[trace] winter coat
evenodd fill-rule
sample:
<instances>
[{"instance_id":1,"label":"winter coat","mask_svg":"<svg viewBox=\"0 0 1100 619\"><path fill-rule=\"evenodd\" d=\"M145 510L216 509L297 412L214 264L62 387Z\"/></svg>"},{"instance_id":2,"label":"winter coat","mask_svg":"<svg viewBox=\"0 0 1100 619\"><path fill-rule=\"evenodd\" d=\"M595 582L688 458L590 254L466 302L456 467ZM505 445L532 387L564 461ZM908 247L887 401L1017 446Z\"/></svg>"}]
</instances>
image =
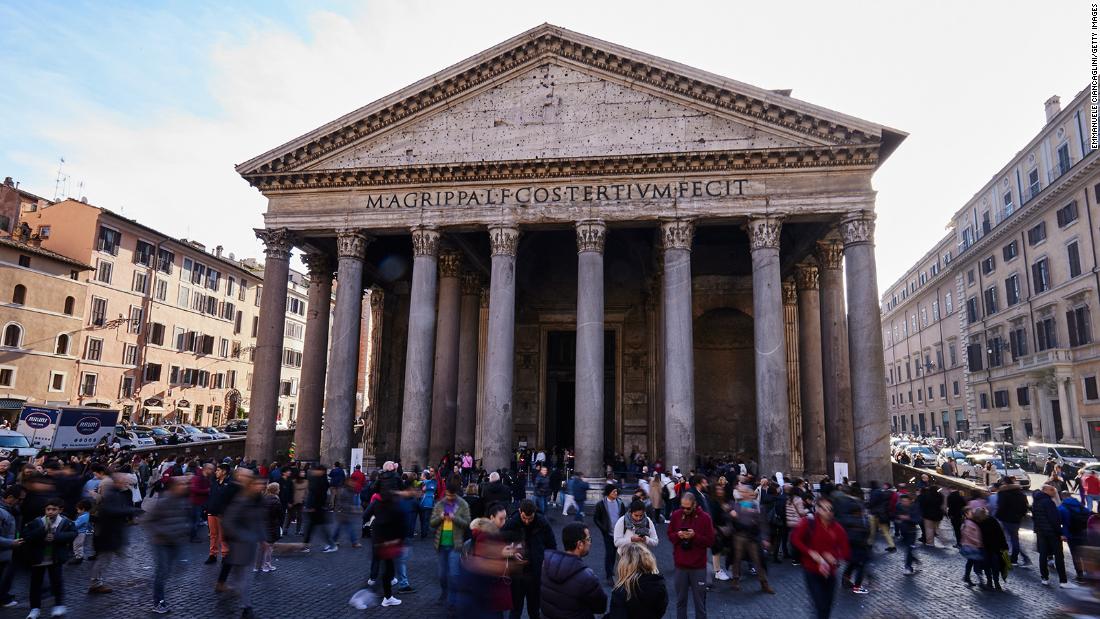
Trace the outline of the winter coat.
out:
<instances>
[{"instance_id":1,"label":"winter coat","mask_svg":"<svg viewBox=\"0 0 1100 619\"><path fill-rule=\"evenodd\" d=\"M962 519L964 516L964 512L966 504L966 500L960 492L956 490L950 493L946 500L948 517L953 520Z\"/></svg>"},{"instance_id":2,"label":"winter coat","mask_svg":"<svg viewBox=\"0 0 1100 619\"><path fill-rule=\"evenodd\" d=\"M481 495L483 503L486 508L498 503L507 507L511 505L512 501L511 493L501 480L495 482L490 482L482 488Z\"/></svg>"},{"instance_id":3,"label":"winter coat","mask_svg":"<svg viewBox=\"0 0 1100 619\"><path fill-rule=\"evenodd\" d=\"M536 512L534 521L529 525L523 523L519 513L512 514L501 529L501 533L508 542L522 542L524 547L524 553L527 563L523 570L524 576L530 576L536 583L540 577L546 551L556 549L556 541L552 527L543 515Z\"/></svg>"},{"instance_id":4,"label":"winter coat","mask_svg":"<svg viewBox=\"0 0 1100 619\"><path fill-rule=\"evenodd\" d=\"M1038 489L1033 494L1032 514L1033 528L1037 535L1061 536L1061 518L1057 508L1052 498Z\"/></svg>"},{"instance_id":5,"label":"winter coat","mask_svg":"<svg viewBox=\"0 0 1100 619\"><path fill-rule=\"evenodd\" d=\"M987 556L995 556L1008 547L1003 530L994 518L986 518L978 524L982 540L982 547Z\"/></svg>"},{"instance_id":6,"label":"winter coat","mask_svg":"<svg viewBox=\"0 0 1100 619\"><path fill-rule=\"evenodd\" d=\"M811 550L815 551L820 554L829 553L839 560L848 560L851 556L851 551L848 542L848 537L842 526L834 520L827 527L822 521L818 521L813 518L805 518L795 529L791 535L791 540L799 552L802 566L806 571L816 574L820 573L817 562L810 555ZM832 565L830 570L835 574L836 566Z\"/></svg>"},{"instance_id":7,"label":"winter coat","mask_svg":"<svg viewBox=\"0 0 1100 619\"><path fill-rule=\"evenodd\" d=\"M787 526L792 529L798 526L802 519L807 514L802 497L795 494L788 495L785 507L786 519Z\"/></svg>"},{"instance_id":8,"label":"winter coat","mask_svg":"<svg viewBox=\"0 0 1100 619\"><path fill-rule=\"evenodd\" d=\"M139 511L132 505L130 489L120 489L112 486L106 493L100 501L95 516L95 529L93 541L93 545L96 552L117 552L126 544L127 520Z\"/></svg>"},{"instance_id":9,"label":"winter coat","mask_svg":"<svg viewBox=\"0 0 1100 619\"><path fill-rule=\"evenodd\" d=\"M265 540L265 514L261 496L251 497L238 493L223 515L222 524L225 538L229 546L229 554L225 561L231 565L250 566L254 563L259 542Z\"/></svg>"},{"instance_id":10,"label":"winter coat","mask_svg":"<svg viewBox=\"0 0 1100 619\"><path fill-rule=\"evenodd\" d=\"M590 484L582 478L574 476L572 479L572 485L571 494L578 503L585 501L588 492L590 488Z\"/></svg>"},{"instance_id":11,"label":"winter coat","mask_svg":"<svg viewBox=\"0 0 1100 619\"><path fill-rule=\"evenodd\" d=\"M594 515L593 522L603 535L607 536L611 536L613 532L614 524L611 520L610 514L607 505L607 499L603 498L596 504ZM625 505L622 499L616 499L618 506L618 516L620 517L627 513Z\"/></svg>"},{"instance_id":12,"label":"winter coat","mask_svg":"<svg viewBox=\"0 0 1100 619\"><path fill-rule=\"evenodd\" d=\"M209 497L206 504L207 513L212 516L219 517L223 515L228 506L232 501L240 487L237 483L231 481L227 478L220 482L212 477L209 492Z\"/></svg>"},{"instance_id":13,"label":"winter coat","mask_svg":"<svg viewBox=\"0 0 1100 619\"><path fill-rule=\"evenodd\" d=\"M44 517L38 517L26 523L23 528L22 537L24 541L25 558L31 566L42 564L45 560L47 548L51 550L52 563L57 564L63 563L71 557L72 543L77 535L75 527L71 521L60 514L53 531L53 542L47 542Z\"/></svg>"},{"instance_id":14,"label":"winter coat","mask_svg":"<svg viewBox=\"0 0 1100 619\"><path fill-rule=\"evenodd\" d=\"M977 522L968 518L964 522L961 528L961 546L971 546L977 548L982 548L982 537L980 528Z\"/></svg>"},{"instance_id":15,"label":"winter coat","mask_svg":"<svg viewBox=\"0 0 1100 619\"><path fill-rule=\"evenodd\" d=\"M714 542L715 534L710 516L696 507L690 517L681 508L672 513L667 531L668 538L673 545L673 554L675 567L683 569L702 569L706 567L707 559L707 551ZM676 534L687 529L692 529L696 535L689 540L683 540Z\"/></svg>"},{"instance_id":16,"label":"winter coat","mask_svg":"<svg viewBox=\"0 0 1100 619\"><path fill-rule=\"evenodd\" d=\"M1088 521L1091 515L1081 504L1079 500L1074 497L1064 498L1058 508L1061 519L1061 533L1067 540L1069 544L1075 546L1087 543Z\"/></svg>"},{"instance_id":17,"label":"winter coat","mask_svg":"<svg viewBox=\"0 0 1100 619\"><path fill-rule=\"evenodd\" d=\"M188 538L190 530L191 506L187 496L180 496L169 492L163 493L160 497L145 514L141 522L153 544L159 545L172 546L183 544Z\"/></svg>"},{"instance_id":18,"label":"winter coat","mask_svg":"<svg viewBox=\"0 0 1100 619\"><path fill-rule=\"evenodd\" d=\"M192 476L190 483L190 504L196 506L204 506L209 498L211 487L211 478L200 473Z\"/></svg>"},{"instance_id":19,"label":"winter coat","mask_svg":"<svg viewBox=\"0 0 1100 619\"><path fill-rule=\"evenodd\" d=\"M997 510L995 516L999 521L1015 524L1019 524L1027 513L1028 507L1026 496L1020 486L1015 484L1009 484L1004 486L998 491Z\"/></svg>"},{"instance_id":20,"label":"winter coat","mask_svg":"<svg viewBox=\"0 0 1100 619\"><path fill-rule=\"evenodd\" d=\"M460 548L469 533L470 513L468 504L460 497L455 497L452 514L453 534L453 548ZM439 550L443 529L443 514L448 505L445 498L437 501L433 508L429 524L435 530L434 541L434 547Z\"/></svg>"},{"instance_id":21,"label":"winter coat","mask_svg":"<svg viewBox=\"0 0 1100 619\"><path fill-rule=\"evenodd\" d=\"M550 496L551 494L550 480L548 476L544 476L541 473L535 477L533 485L534 485L534 496L545 498Z\"/></svg>"},{"instance_id":22,"label":"winter coat","mask_svg":"<svg viewBox=\"0 0 1100 619\"><path fill-rule=\"evenodd\" d=\"M541 594L541 613L548 619L590 619L606 611L608 599L597 576L578 556L550 549L546 554L542 569Z\"/></svg>"},{"instance_id":23,"label":"winter coat","mask_svg":"<svg viewBox=\"0 0 1100 619\"><path fill-rule=\"evenodd\" d=\"M11 561L12 557L12 549L14 541L18 533L15 517L6 504L0 504L0 563Z\"/></svg>"},{"instance_id":24,"label":"winter coat","mask_svg":"<svg viewBox=\"0 0 1100 619\"><path fill-rule=\"evenodd\" d=\"M632 543L631 539L634 534L644 538L644 544L651 549L656 548L659 543L656 528L652 520L644 514L641 522L635 522L629 512L616 522L614 529L613 537L615 548L619 549Z\"/></svg>"},{"instance_id":25,"label":"winter coat","mask_svg":"<svg viewBox=\"0 0 1100 619\"><path fill-rule=\"evenodd\" d=\"M328 506L328 492L330 487L328 479L325 475L318 475L310 474L307 479L308 488L304 506L308 510L325 510Z\"/></svg>"},{"instance_id":26,"label":"winter coat","mask_svg":"<svg viewBox=\"0 0 1100 619\"><path fill-rule=\"evenodd\" d=\"M942 520L944 516L943 505L943 497L940 493L930 489L921 490L916 502L924 519L937 522Z\"/></svg>"},{"instance_id":27,"label":"winter coat","mask_svg":"<svg viewBox=\"0 0 1100 619\"><path fill-rule=\"evenodd\" d=\"M603 619L661 619L667 610L669 599L668 590L662 575L658 574L642 574L638 580L636 592L633 598L628 599L624 588L618 587L613 590L611 595L610 612Z\"/></svg>"},{"instance_id":28,"label":"winter coat","mask_svg":"<svg viewBox=\"0 0 1100 619\"><path fill-rule=\"evenodd\" d=\"M284 506L278 496L269 494L264 494L262 500L262 505L264 516L264 541L268 543L276 543L281 536L281 527L285 514Z\"/></svg>"}]
</instances>

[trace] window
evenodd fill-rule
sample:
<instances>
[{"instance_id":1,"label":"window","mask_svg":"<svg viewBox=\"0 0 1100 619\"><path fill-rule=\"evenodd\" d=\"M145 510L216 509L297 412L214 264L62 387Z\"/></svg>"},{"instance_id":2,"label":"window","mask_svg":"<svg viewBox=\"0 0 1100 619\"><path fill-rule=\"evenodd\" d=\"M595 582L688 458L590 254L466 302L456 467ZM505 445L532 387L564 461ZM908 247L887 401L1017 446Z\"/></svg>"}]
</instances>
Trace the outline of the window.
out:
<instances>
[{"instance_id":1,"label":"window","mask_svg":"<svg viewBox=\"0 0 1100 619\"><path fill-rule=\"evenodd\" d=\"M183 260L181 272L181 280L186 281L190 281L192 268L193 268L193 261L189 258L184 257Z\"/></svg>"},{"instance_id":2,"label":"window","mask_svg":"<svg viewBox=\"0 0 1100 619\"><path fill-rule=\"evenodd\" d=\"M177 306L181 307L186 309L189 306L190 302L191 293L190 289L182 285L180 285L178 293L177 302Z\"/></svg>"},{"instance_id":3,"label":"window","mask_svg":"<svg viewBox=\"0 0 1100 619\"><path fill-rule=\"evenodd\" d=\"M932 318L934 322L940 320L939 303L938 301L932 301Z\"/></svg>"},{"instance_id":4,"label":"window","mask_svg":"<svg viewBox=\"0 0 1100 619\"><path fill-rule=\"evenodd\" d=\"M998 336L989 339L987 343L988 367L992 368L1003 366L1003 344L1002 339Z\"/></svg>"},{"instance_id":5,"label":"window","mask_svg":"<svg viewBox=\"0 0 1100 619\"><path fill-rule=\"evenodd\" d=\"M106 252L117 257L122 234L116 230L100 225L97 246L98 251Z\"/></svg>"},{"instance_id":6,"label":"window","mask_svg":"<svg viewBox=\"0 0 1100 619\"><path fill-rule=\"evenodd\" d=\"M996 287L991 287L985 290L984 295L985 315L990 315L995 314L998 310L997 302Z\"/></svg>"},{"instance_id":7,"label":"window","mask_svg":"<svg viewBox=\"0 0 1100 619\"><path fill-rule=\"evenodd\" d=\"M1057 338L1054 317L1047 317L1036 322L1036 330L1037 350L1042 351L1057 347Z\"/></svg>"},{"instance_id":8,"label":"window","mask_svg":"<svg viewBox=\"0 0 1100 619\"><path fill-rule=\"evenodd\" d=\"M931 386L927 387L927 400L930 401L933 399L933 389Z\"/></svg>"},{"instance_id":9,"label":"window","mask_svg":"<svg viewBox=\"0 0 1100 619\"><path fill-rule=\"evenodd\" d=\"M159 382L161 375L161 364L147 363L145 366L144 381L149 382Z\"/></svg>"},{"instance_id":10,"label":"window","mask_svg":"<svg viewBox=\"0 0 1100 619\"><path fill-rule=\"evenodd\" d=\"M65 382L66 374L62 372L51 371L48 388L48 391L53 392L63 392L65 389Z\"/></svg>"},{"instance_id":11,"label":"window","mask_svg":"<svg viewBox=\"0 0 1100 619\"><path fill-rule=\"evenodd\" d=\"M236 370L228 370L226 373L226 384L227 388L232 389L236 388Z\"/></svg>"},{"instance_id":12,"label":"window","mask_svg":"<svg viewBox=\"0 0 1100 619\"><path fill-rule=\"evenodd\" d=\"M160 248L157 253L157 270L166 274L171 274L174 260L174 253L164 248Z\"/></svg>"},{"instance_id":13,"label":"window","mask_svg":"<svg viewBox=\"0 0 1100 619\"><path fill-rule=\"evenodd\" d=\"M975 372L983 370L983 353L981 345L982 344L976 343L968 345L967 349L968 365L970 371Z\"/></svg>"},{"instance_id":14,"label":"window","mask_svg":"<svg viewBox=\"0 0 1100 619\"><path fill-rule=\"evenodd\" d=\"M1089 310L1087 306L1081 306L1066 312L1069 335L1069 343L1071 347L1084 345L1091 342L1091 331Z\"/></svg>"},{"instance_id":15,"label":"window","mask_svg":"<svg viewBox=\"0 0 1100 619\"><path fill-rule=\"evenodd\" d=\"M213 389L220 389L224 388L224 373L215 373L212 377L210 388Z\"/></svg>"},{"instance_id":16,"label":"window","mask_svg":"<svg viewBox=\"0 0 1100 619\"><path fill-rule=\"evenodd\" d=\"M133 291L143 295L148 292L148 278L147 273L140 271L135 271L133 275L133 282L132 289Z\"/></svg>"},{"instance_id":17,"label":"window","mask_svg":"<svg viewBox=\"0 0 1100 619\"><path fill-rule=\"evenodd\" d=\"M994 406L997 408L1007 408L1009 405L1009 395L1007 390L998 390L993 393Z\"/></svg>"},{"instance_id":18,"label":"window","mask_svg":"<svg viewBox=\"0 0 1100 619\"><path fill-rule=\"evenodd\" d=\"M302 352L289 349L284 349L284 354L283 365L291 367L301 367L302 361Z\"/></svg>"},{"instance_id":19,"label":"window","mask_svg":"<svg viewBox=\"0 0 1100 619\"><path fill-rule=\"evenodd\" d=\"M180 367L174 365L170 367L169 385L178 385L180 381Z\"/></svg>"},{"instance_id":20,"label":"window","mask_svg":"<svg viewBox=\"0 0 1100 619\"><path fill-rule=\"evenodd\" d=\"M917 401L919 402L923 402L923 391L919 389L917 391Z\"/></svg>"},{"instance_id":21,"label":"window","mask_svg":"<svg viewBox=\"0 0 1100 619\"><path fill-rule=\"evenodd\" d=\"M133 396L134 380L134 376L123 376L120 382L120 387L119 394L120 398L129 398Z\"/></svg>"},{"instance_id":22,"label":"window","mask_svg":"<svg viewBox=\"0 0 1100 619\"><path fill-rule=\"evenodd\" d=\"M1028 242L1030 246L1036 245L1046 239L1045 221L1038 224L1027 231Z\"/></svg>"},{"instance_id":23,"label":"window","mask_svg":"<svg viewBox=\"0 0 1100 619\"><path fill-rule=\"evenodd\" d=\"M1002 248L1002 252L1003 260L1007 262L1015 258L1018 254L1018 242L1014 240Z\"/></svg>"},{"instance_id":24,"label":"window","mask_svg":"<svg viewBox=\"0 0 1100 619\"><path fill-rule=\"evenodd\" d=\"M1028 387L1024 386L1025 387L1018 387L1016 390L1018 405L1022 407L1030 405L1030 391Z\"/></svg>"},{"instance_id":25,"label":"window","mask_svg":"<svg viewBox=\"0 0 1100 619\"><path fill-rule=\"evenodd\" d=\"M305 301L295 297L288 297L287 304L287 312L298 315L305 315Z\"/></svg>"},{"instance_id":26,"label":"window","mask_svg":"<svg viewBox=\"0 0 1100 619\"><path fill-rule=\"evenodd\" d=\"M981 264L981 267L983 275L987 275L991 273L995 270L995 257L991 255L984 259Z\"/></svg>"},{"instance_id":27,"label":"window","mask_svg":"<svg viewBox=\"0 0 1100 619\"><path fill-rule=\"evenodd\" d=\"M923 328L928 326L928 319L927 308L921 306L920 311L920 317L921 327Z\"/></svg>"},{"instance_id":28,"label":"window","mask_svg":"<svg viewBox=\"0 0 1100 619\"><path fill-rule=\"evenodd\" d=\"M258 329L258 316L253 317L251 337L257 337Z\"/></svg>"},{"instance_id":29,"label":"window","mask_svg":"<svg viewBox=\"0 0 1100 619\"><path fill-rule=\"evenodd\" d=\"M223 358L228 358L230 347L229 340L225 338L221 338L219 344L219 356Z\"/></svg>"},{"instance_id":30,"label":"window","mask_svg":"<svg viewBox=\"0 0 1100 619\"><path fill-rule=\"evenodd\" d=\"M1100 394L1098 394L1097 381L1095 376L1084 377L1084 384L1085 400L1090 401L1094 401L1100 398Z\"/></svg>"},{"instance_id":31,"label":"window","mask_svg":"<svg viewBox=\"0 0 1100 619\"><path fill-rule=\"evenodd\" d=\"M1069 171L1071 165L1068 143L1064 143L1058 147L1057 152L1058 161L1057 174L1059 177Z\"/></svg>"},{"instance_id":32,"label":"window","mask_svg":"<svg viewBox=\"0 0 1100 619\"><path fill-rule=\"evenodd\" d=\"M70 316L74 314L75 308L75 297L69 296L65 298L63 313Z\"/></svg>"},{"instance_id":33,"label":"window","mask_svg":"<svg viewBox=\"0 0 1100 619\"><path fill-rule=\"evenodd\" d=\"M287 321L285 325L285 336L290 339L295 340L302 340L304 333L304 325L293 321Z\"/></svg>"},{"instance_id":34,"label":"window","mask_svg":"<svg viewBox=\"0 0 1100 619\"><path fill-rule=\"evenodd\" d=\"M959 382L957 381L953 381L953 395L957 397L958 396L960 395L960 391Z\"/></svg>"},{"instance_id":35,"label":"window","mask_svg":"<svg viewBox=\"0 0 1100 619\"><path fill-rule=\"evenodd\" d=\"M55 354L60 355L66 355L69 353L70 343L70 335L63 333L58 335L55 347Z\"/></svg>"},{"instance_id":36,"label":"window","mask_svg":"<svg viewBox=\"0 0 1100 619\"><path fill-rule=\"evenodd\" d=\"M260 307L261 303L262 289L262 285L257 285L256 287L255 298L254 303L256 307Z\"/></svg>"},{"instance_id":37,"label":"window","mask_svg":"<svg viewBox=\"0 0 1100 619\"><path fill-rule=\"evenodd\" d=\"M165 325L158 323L151 323L150 328L150 333L149 338L151 343L158 346L163 346L164 344L165 331L166 329Z\"/></svg>"},{"instance_id":38,"label":"window","mask_svg":"<svg viewBox=\"0 0 1100 619\"><path fill-rule=\"evenodd\" d=\"M19 284L14 287L12 298L12 303L15 304L21 305L25 304L26 290L26 286Z\"/></svg>"},{"instance_id":39,"label":"window","mask_svg":"<svg viewBox=\"0 0 1100 619\"><path fill-rule=\"evenodd\" d=\"M232 276L227 276L226 295L229 297L233 297L235 290L235 278Z\"/></svg>"},{"instance_id":40,"label":"window","mask_svg":"<svg viewBox=\"0 0 1100 619\"><path fill-rule=\"evenodd\" d=\"M15 368L0 368L0 386L7 387L14 387L15 372Z\"/></svg>"},{"instance_id":41,"label":"window","mask_svg":"<svg viewBox=\"0 0 1100 619\"><path fill-rule=\"evenodd\" d=\"M31 260L30 256L24 255L20 255L18 258L18 265L21 267L30 268L31 264Z\"/></svg>"},{"instance_id":42,"label":"window","mask_svg":"<svg viewBox=\"0 0 1100 619\"><path fill-rule=\"evenodd\" d=\"M953 307L952 294L949 292L947 292L944 299L945 311L947 314L951 314L953 311Z\"/></svg>"},{"instance_id":43,"label":"window","mask_svg":"<svg viewBox=\"0 0 1100 619\"><path fill-rule=\"evenodd\" d=\"M979 318L978 313L978 308L977 299L973 297L968 299L966 304L967 308L967 318L969 323L973 323L977 322Z\"/></svg>"},{"instance_id":44,"label":"window","mask_svg":"<svg viewBox=\"0 0 1100 619\"><path fill-rule=\"evenodd\" d=\"M1074 200L1056 211L1057 226L1063 227L1075 222L1078 218L1078 213L1077 202Z\"/></svg>"},{"instance_id":45,"label":"window","mask_svg":"<svg viewBox=\"0 0 1100 619\"><path fill-rule=\"evenodd\" d=\"M167 280L156 278L154 286L154 295L156 300L164 302L167 298L167 290L168 284Z\"/></svg>"},{"instance_id":46,"label":"window","mask_svg":"<svg viewBox=\"0 0 1100 619\"><path fill-rule=\"evenodd\" d=\"M190 283L200 286L204 284L206 273L206 268L203 264L195 262L192 266L191 271Z\"/></svg>"},{"instance_id":47,"label":"window","mask_svg":"<svg viewBox=\"0 0 1100 619\"><path fill-rule=\"evenodd\" d=\"M155 247L151 244L144 241L138 240L136 246L133 257L133 262L148 267L153 267L155 251Z\"/></svg>"},{"instance_id":48,"label":"window","mask_svg":"<svg viewBox=\"0 0 1100 619\"><path fill-rule=\"evenodd\" d=\"M1028 355L1028 342L1026 330L1023 326L1017 326L1009 332L1010 350L1013 358L1019 358Z\"/></svg>"},{"instance_id":49,"label":"window","mask_svg":"<svg viewBox=\"0 0 1100 619\"><path fill-rule=\"evenodd\" d=\"M939 394L941 399L946 399L946 384L941 383L939 386Z\"/></svg>"},{"instance_id":50,"label":"window","mask_svg":"<svg viewBox=\"0 0 1100 619\"><path fill-rule=\"evenodd\" d=\"M1005 280L1006 303L1006 307L1010 307L1020 302L1019 278L1017 274L1013 274Z\"/></svg>"},{"instance_id":51,"label":"window","mask_svg":"<svg viewBox=\"0 0 1100 619\"><path fill-rule=\"evenodd\" d=\"M107 307L107 300L102 298L92 297L90 324L94 326L104 326L106 321Z\"/></svg>"},{"instance_id":52,"label":"window","mask_svg":"<svg viewBox=\"0 0 1100 619\"><path fill-rule=\"evenodd\" d=\"M13 348L20 348L22 343L23 331L22 327L14 322L5 327L3 339L3 346Z\"/></svg>"},{"instance_id":53,"label":"window","mask_svg":"<svg viewBox=\"0 0 1100 619\"><path fill-rule=\"evenodd\" d=\"M983 410L989 408L989 397L987 393L980 393L980 406Z\"/></svg>"},{"instance_id":54,"label":"window","mask_svg":"<svg viewBox=\"0 0 1100 619\"><path fill-rule=\"evenodd\" d=\"M956 346L955 342L949 342L948 346L949 350L949 355L950 363L951 367L956 367L958 364L958 360L957 355Z\"/></svg>"},{"instance_id":55,"label":"window","mask_svg":"<svg viewBox=\"0 0 1100 619\"><path fill-rule=\"evenodd\" d=\"M1070 278L1076 277L1081 274L1081 270L1079 246L1077 240L1067 245L1067 254Z\"/></svg>"},{"instance_id":56,"label":"window","mask_svg":"<svg viewBox=\"0 0 1100 619\"><path fill-rule=\"evenodd\" d=\"M83 373L81 379L80 390L79 395L84 396L95 396L96 392L98 376L92 373Z\"/></svg>"},{"instance_id":57,"label":"window","mask_svg":"<svg viewBox=\"0 0 1100 619\"><path fill-rule=\"evenodd\" d=\"M1028 190L1031 198L1033 198L1039 193L1041 189L1039 181L1039 174L1038 169L1032 169L1028 174Z\"/></svg>"},{"instance_id":58,"label":"window","mask_svg":"<svg viewBox=\"0 0 1100 619\"><path fill-rule=\"evenodd\" d=\"M207 271L205 287L211 290L217 291L219 289L220 281L220 273L211 268Z\"/></svg>"},{"instance_id":59,"label":"window","mask_svg":"<svg viewBox=\"0 0 1100 619\"><path fill-rule=\"evenodd\" d=\"M246 296L248 285L246 280L242 279L240 282L238 300L243 302L246 300Z\"/></svg>"},{"instance_id":60,"label":"window","mask_svg":"<svg viewBox=\"0 0 1100 619\"><path fill-rule=\"evenodd\" d=\"M185 330L181 327L174 327L173 333L173 337L172 341L176 350L181 351L185 349Z\"/></svg>"},{"instance_id":61,"label":"window","mask_svg":"<svg viewBox=\"0 0 1100 619\"><path fill-rule=\"evenodd\" d=\"M133 344L125 344L122 364L134 366L138 364L138 347Z\"/></svg>"},{"instance_id":62,"label":"window","mask_svg":"<svg viewBox=\"0 0 1100 619\"><path fill-rule=\"evenodd\" d=\"M1036 293L1043 293L1051 288L1049 268L1047 259L1043 258L1032 265L1032 274Z\"/></svg>"},{"instance_id":63,"label":"window","mask_svg":"<svg viewBox=\"0 0 1100 619\"><path fill-rule=\"evenodd\" d=\"M1007 191L1003 196L1004 215L1007 216L1011 214L1014 210L1011 191Z\"/></svg>"},{"instance_id":64,"label":"window","mask_svg":"<svg viewBox=\"0 0 1100 619\"><path fill-rule=\"evenodd\" d=\"M968 285L973 285L975 282L975 278L974 271L975 270L971 269L967 271L967 281Z\"/></svg>"},{"instance_id":65,"label":"window","mask_svg":"<svg viewBox=\"0 0 1100 619\"><path fill-rule=\"evenodd\" d=\"M86 341L86 345L84 357L84 360L99 361L101 357L102 351L103 340L96 338L87 337Z\"/></svg>"},{"instance_id":66,"label":"window","mask_svg":"<svg viewBox=\"0 0 1100 619\"><path fill-rule=\"evenodd\" d=\"M131 305L127 331L131 333L137 334L141 333L143 318L143 308Z\"/></svg>"},{"instance_id":67,"label":"window","mask_svg":"<svg viewBox=\"0 0 1100 619\"><path fill-rule=\"evenodd\" d=\"M208 355L213 354L215 338L211 335L201 335L199 354Z\"/></svg>"},{"instance_id":68,"label":"window","mask_svg":"<svg viewBox=\"0 0 1100 619\"><path fill-rule=\"evenodd\" d=\"M98 262L96 274L96 280L102 283L110 284L112 279L113 264L107 261L99 260Z\"/></svg>"}]
</instances>

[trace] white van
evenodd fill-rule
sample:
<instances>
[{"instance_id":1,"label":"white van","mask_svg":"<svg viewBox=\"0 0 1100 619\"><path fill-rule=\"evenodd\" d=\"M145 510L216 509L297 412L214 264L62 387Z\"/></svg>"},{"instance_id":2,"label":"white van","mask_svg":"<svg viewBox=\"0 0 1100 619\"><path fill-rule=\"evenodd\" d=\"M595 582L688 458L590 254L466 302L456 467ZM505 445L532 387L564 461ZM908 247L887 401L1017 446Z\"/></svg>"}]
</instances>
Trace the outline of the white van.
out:
<instances>
[{"instance_id":1,"label":"white van","mask_svg":"<svg viewBox=\"0 0 1100 619\"><path fill-rule=\"evenodd\" d=\"M1066 462L1091 464L1100 461L1095 455L1082 446L1078 445L1048 444L1040 443L1028 443L1028 460L1034 471L1041 472L1045 466L1048 457L1053 457L1056 463L1060 465Z\"/></svg>"}]
</instances>

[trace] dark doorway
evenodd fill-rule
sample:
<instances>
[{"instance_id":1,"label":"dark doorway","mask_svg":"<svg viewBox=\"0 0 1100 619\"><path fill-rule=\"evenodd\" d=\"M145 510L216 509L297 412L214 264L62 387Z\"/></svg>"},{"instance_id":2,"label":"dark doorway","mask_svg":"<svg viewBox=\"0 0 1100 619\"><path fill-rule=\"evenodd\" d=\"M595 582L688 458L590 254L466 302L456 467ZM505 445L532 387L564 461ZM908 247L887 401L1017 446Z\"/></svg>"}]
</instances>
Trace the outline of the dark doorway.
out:
<instances>
[{"instance_id":1,"label":"dark doorway","mask_svg":"<svg viewBox=\"0 0 1100 619\"><path fill-rule=\"evenodd\" d=\"M539 446L547 449L560 448L573 449L575 440L576 354L576 331L551 331L547 333L545 423L545 445ZM604 456L614 453L615 437L615 379L616 339L614 330L605 330L604 355L605 359L604 404Z\"/></svg>"},{"instance_id":2,"label":"dark doorway","mask_svg":"<svg viewBox=\"0 0 1100 619\"><path fill-rule=\"evenodd\" d=\"M1060 400L1051 400L1052 415L1056 441L1061 441L1063 437L1063 425L1060 412Z\"/></svg>"}]
</instances>

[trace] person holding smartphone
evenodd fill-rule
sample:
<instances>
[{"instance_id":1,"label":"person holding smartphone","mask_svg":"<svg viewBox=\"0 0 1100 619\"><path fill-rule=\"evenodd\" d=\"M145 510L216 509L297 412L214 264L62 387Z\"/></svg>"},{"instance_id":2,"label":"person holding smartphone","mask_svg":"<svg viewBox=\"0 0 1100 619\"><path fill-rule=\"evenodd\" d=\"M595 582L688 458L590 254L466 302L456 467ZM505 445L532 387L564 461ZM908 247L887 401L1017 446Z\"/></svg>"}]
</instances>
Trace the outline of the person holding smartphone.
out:
<instances>
[{"instance_id":1,"label":"person holding smartphone","mask_svg":"<svg viewBox=\"0 0 1100 619\"><path fill-rule=\"evenodd\" d=\"M63 602L63 565L71 557L71 545L77 534L74 524L62 515L63 502L59 499L50 499L45 506L45 514L26 523L23 528L23 539L14 541L27 544L28 553L27 559L31 567L30 580L30 611L27 618L36 619L40 616L43 578L48 574L54 606L51 612L52 617L62 616L67 612Z\"/></svg>"},{"instance_id":2,"label":"person holding smartphone","mask_svg":"<svg viewBox=\"0 0 1100 619\"><path fill-rule=\"evenodd\" d=\"M696 619L706 619L706 573L707 551L713 543L715 534L710 516L698 506L695 495L689 492L681 493L680 502L681 508L674 511L671 515L667 533L669 539L672 543L675 570L674 579L677 601L677 619L686 619L689 593L692 598Z\"/></svg>"}]
</instances>

